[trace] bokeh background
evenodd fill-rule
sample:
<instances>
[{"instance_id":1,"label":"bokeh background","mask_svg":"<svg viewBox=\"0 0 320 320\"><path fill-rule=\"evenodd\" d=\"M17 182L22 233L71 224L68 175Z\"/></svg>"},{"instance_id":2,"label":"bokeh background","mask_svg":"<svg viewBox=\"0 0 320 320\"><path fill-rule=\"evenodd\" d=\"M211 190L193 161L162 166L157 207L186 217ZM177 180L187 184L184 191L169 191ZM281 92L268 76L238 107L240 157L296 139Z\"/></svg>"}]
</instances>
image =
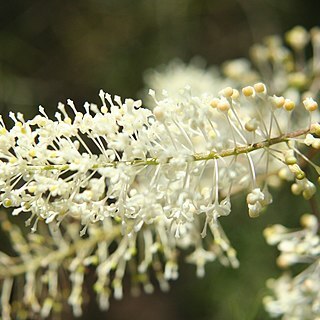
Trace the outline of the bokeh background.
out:
<instances>
[{"instance_id":1,"label":"bokeh background","mask_svg":"<svg viewBox=\"0 0 320 320\"><path fill-rule=\"evenodd\" d=\"M98 94L100 87L112 94L137 98L143 85L143 74L145 70L165 64L177 56L187 63L195 55L202 56L209 65L219 65L225 60L248 56L249 46L270 34L282 34L295 25L304 25L307 29L319 24L318 0L223 0L78 0L68 1L56 0L38 1L19 0L0 0L0 111L4 115L11 111L21 111L29 117L36 115L39 103L53 113L58 102L71 98L80 106L86 101L99 102ZM262 235L263 228L272 223L284 223L290 226L298 226L299 215L310 209L307 203L288 194L289 186L284 185L282 193L277 192L273 204L264 216L254 221L247 217L244 197L237 196L231 217L223 219L222 223L238 253L241 265L238 270L225 269L217 263L208 265L205 279L196 279L194 267L185 265L181 268L179 280L172 283L171 292L163 294L157 290L154 294L131 297L127 287L123 301L112 301L110 310L106 313L99 312L92 296L82 319L139 320L178 320L182 319L217 320L233 320L268 319L261 304L266 278L280 274L275 264L276 251L266 245Z\"/></svg>"}]
</instances>

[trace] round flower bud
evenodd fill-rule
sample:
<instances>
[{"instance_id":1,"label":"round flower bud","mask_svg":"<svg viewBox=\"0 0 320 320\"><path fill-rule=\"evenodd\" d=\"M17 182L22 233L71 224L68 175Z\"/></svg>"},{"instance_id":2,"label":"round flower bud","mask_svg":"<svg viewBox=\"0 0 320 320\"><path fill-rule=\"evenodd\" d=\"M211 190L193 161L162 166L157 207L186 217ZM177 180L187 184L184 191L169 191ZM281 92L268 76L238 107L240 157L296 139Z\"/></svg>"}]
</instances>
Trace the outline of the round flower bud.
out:
<instances>
[{"instance_id":1,"label":"round flower bud","mask_svg":"<svg viewBox=\"0 0 320 320\"><path fill-rule=\"evenodd\" d=\"M233 93L233 89L231 87L227 87L223 89L218 93L221 95L225 97L231 97Z\"/></svg>"},{"instance_id":2,"label":"round flower bud","mask_svg":"<svg viewBox=\"0 0 320 320\"><path fill-rule=\"evenodd\" d=\"M246 130L250 132L254 132L257 128L258 127L258 123L257 119L253 118L254 119L251 119L245 123L245 126L244 126Z\"/></svg>"},{"instance_id":3,"label":"round flower bud","mask_svg":"<svg viewBox=\"0 0 320 320\"><path fill-rule=\"evenodd\" d=\"M242 90L243 95L247 97L254 96L254 88L251 86L246 86L248 87L244 87Z\"/></svg>"},{"instance_id":4,"label":"round flower bud","mask_svg":"<svg viewBox=\"0 0 320 320\"><path fill-rule=\"evenodd\" d=\"M271 96L271 101L273 105L277 108L282 108L285 103L285 98L282 96L279 97L275 95L274 94L272 98Z\"/></svg>"},{"instance_id":5,"label":"round flower bud","mask_svg":"<svg viewBox=\"0 0 320 320\"><path fill-rule=\"evenodd\" d=\"M284 106L283 104L284 109L288 111L292 111L295 107L295 103L291 100L289 99L285 99Z\"/></svg>"},{"instance_id":6,"label":"round flower bud","mask_svg":"<svg viewBox=\"0 0 320 320\"><path fill-rule=\"evenodd\" d=\"M318 105L316 101L315 101L311 98L305 98L307 99L303 100L303 104L304 104L306 110L310 112L315 111L318 107Z\"/></svg>"},{"instance_id":7,"label":"round flower bud","mask_svg":"<svg viewBox=\"0 0 320 320\"><path fill-rule=\"evenodd\" d=\"M266 94L267 92L266 86L262 83L261 82L254 84L254 86L253 86L255 91L257 92L255 93L262 94Z\"/></svg>"},{"instance_id":8,"label":"round flower bud","mask_svg":"<svg viewBox=\"0 0 320 320\"><path fill-rule=\"evenodd\" d=\"M2 203L5 208L11 207L13 203L11 199L7 198L5 199L4 199Z\"/></svg>"},{"instance_id":9,"label":"round flower bud","mask_svg":"<svg viewBox=\"0 0 320 320\"><path fill-rule=\"evenodd\" d=\"M281 268L286 268L290 265L294 263L294 259L292 254L281 254L277 259L277 265Z\"/></svg>"},{"instance_id":10,"label":"round flower bud","mask_svg":"<svg viewBox=\"0 0 320 320\"><path fill-rule=\"evenodd\" d=\"M312 228L316 228L318 225L318 219L312 214L305 213L300 219L300 222L303 227Z\"/></svg>"},{"instance_id":11,"label":"round flower bud","mask_svg":"<svg viewBox=\"0 0 320 320\"><path fill-rule=\"evenodd\" d=\"M304 73L300 72L295 72L288 75L288 81L291 87L292 86L297 88L301 88L305 87L308 81L308 79L306 75Z\"/></svg>"},{"instance_id":12,"label":"round flower bud","mask_svg":"<svg viewBox=\"0 0 320 320\"><path fill-rule=\"evenodd\" d=\"M310 130L311 133L316 135L320 137L320 124L318 123L313 123L312 125L311 123Z\"/></svg>"},{"instance_id":13,"label":"round flower bud","mask_svg":"<svg viewBox=\"0 0 320 320\"><path fill-rule=\"evenodd\" d=\"M213 99L210 104L212 108L217 108L217 106L220 101L218 98L213 98Z\"/></svg>"},{"instance_id":14,"label":"round flower bud","mask_svg":"<svg viewBox=\"0 0 320 320\"><path fill-rule=\"evenodd\" d=\"M285 163L288 165L292 165L297 163L297 158L293 156L289 156L285 157Z\"/></svg>"},{"instance_id":15,"label":"round flower bud","mask_svg":"<svg viewBox=\"0 0 320 320\"><path fill-rule=\"evenodd\" d=\"M306 45L309 41L309 35L307 31L302 27L301 26L297 26L293 28L293 29L286 33L286 40L291 47L297 50L302 50Z\"/></svg>"},{"instance_id":16,"label":"round flower bud","mask_svg":"<svg viewBox=\"0 0 320 320\"><path fill-rule=\"evenodd\" d=\"M231 107L229 102L225 99L221 99L217 105L217 109L223 112L225 112L229 110L230 108Z\"/></svg>"},{"instance_id":17,"label":"round flower bud","mask_svg":"<svg viewBox=\"0 0 320 320\"><path fill-rule=\"evenodd\" d=\"M295 195L300 195L302 191L301 186L299 186L299 185L295 183L291 185L291 192Z\"/></svg>"}]
</instances>

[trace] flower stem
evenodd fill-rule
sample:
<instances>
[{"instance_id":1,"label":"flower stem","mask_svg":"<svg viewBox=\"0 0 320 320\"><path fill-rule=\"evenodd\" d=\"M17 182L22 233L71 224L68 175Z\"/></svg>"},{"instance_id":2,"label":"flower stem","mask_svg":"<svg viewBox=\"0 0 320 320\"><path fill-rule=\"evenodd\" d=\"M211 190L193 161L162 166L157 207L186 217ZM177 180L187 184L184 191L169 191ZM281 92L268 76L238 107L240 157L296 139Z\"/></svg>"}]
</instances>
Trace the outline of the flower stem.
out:
<instances>
[{"instance_id":1,"label":"flower stem","mask_svg":"<svg viewBox=\"0 0 320 320\"><path fill-rule=\"evenodd\" d=\"M310 132L310 128L306 129L302 129L298 130L272 138L258 142L249 145L241 146L235 146L237 147L219 151L221 152L212 151L208 153L196 153L191 157L189 161L205 161L215 159L223 158L231 156L235 156L252 152L261 149L269 147L276 144L289 141L291 138L295 138L306 134ZM107 167L117 167L120 163L129 166L142 166L159 165L161 162L156 158L148 158L146 159L140 159L129 161L117 161L102 163L97 163L92 165L91 169L97 169ZM66 170L70 170L70 164L59 164L57 165L31 165L27 166L28 170L32 171L37 170L44 170L48 171L57 170L61 171ZM168 163L171 158L167 158L166 163Z\"/></svg>"}]
</instances>

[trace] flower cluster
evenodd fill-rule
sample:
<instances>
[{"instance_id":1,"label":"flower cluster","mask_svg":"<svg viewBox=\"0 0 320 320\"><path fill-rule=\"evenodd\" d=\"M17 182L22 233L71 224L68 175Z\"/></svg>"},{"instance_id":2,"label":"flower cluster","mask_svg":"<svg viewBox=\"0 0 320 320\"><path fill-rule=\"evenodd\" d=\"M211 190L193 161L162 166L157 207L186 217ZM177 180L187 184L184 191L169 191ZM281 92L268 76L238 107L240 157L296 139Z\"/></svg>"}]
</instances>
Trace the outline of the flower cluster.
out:
<instances>
[{"instance_id":1,"label":"flower cluster","mask_svg":"<svg viewBox=\"0 0 320 320\"><path fill-rule=\"evenodd\" d=\"M179 98L184 88L188 87L191 88L193 96L205 96L209 94L214 95L218 94L219 91L228 85L234 84L219 74L218 67L213 66L207 69L204 68L206 64L200 57L194 58L187 64L178 59L174 59L167 64L161 67L156 70L152 69L146 71L144 75L144 80L147 87L144 100L147 107L152 109L155 105L154 100L149 98L151 97L146 94L149 88L151 88L159 94L164 92L171 97Z\"/></svg>"},{"instance_id":2,"label":"flower cluster","mask_svg":"<svg viewBox=\"0 0 320 320\"><path fill-rule=\"evenodd\" d=\"M140 107L140 102L127 99L123 103L117 96L115 105L109 95L101 91L102 107L86 104L84 113L78 112L70 99L68 103L73 116L68 113L64 105L60 104L55 120L49 120L42 107L34 119L25 121L22 114L10 114L15 126L8 130L3 122L1 128L1 204L5 207L14 207L13 216L25 212L31 212L28 224L34 220L32 228L35 232L39 218L49 223L56 220L59 224L67 215L80 220L85 230L89 224L111 218L122 223L123 234L139 231L140 227L159 221L170 224L170 229L178 239L190 222L201 212L206 212L207 221L230 212L230 196L234 188L251 189L247 199L250 211L256 216L263 206L271 202L266 179L262 189L258 184L256 176L266 176L282 167L287 168L296 176L299 191L308 190L311 197L314 189L297 162L295 142L318 147L317 140L311 133L318 129L317 124L312 126L307 122L304 130L289 132L288 124L295 104L289 99L268 95L263 84L259 83L252 87L245 87L241 96L237 90L228 87L221 91L219 98L203 99L191 96L188 91L179 101L169 97L157 102L153 112ZM219 195L224 196L223 206L219 202ZM312 112L306 108L305 113L311 116ZM293 139L307 135L305 139ZM108 108L105 99L111 104ZM148 193L148 197L140 196Z\"/></svg>"},{"instance_id":3,"label":"flower cluster","mask_svg":"<svg viewBox=\"0 0 320 320\"><path fill-rule=\"evenodd\" d=\"M238 266L236 254L218 219L230 215L232 194L240 191L247 192L248 214L255 218L273 201L268 187L278 185L284 179L292 182L292 192L309 200L315 193L317 188L307 177L304 167L309 163L320 176L320 168L305 155L307 150L320 148L320 131L318 105L311 90L308 96L299 93L294 97L277 95L265 84L259 81L246 86L224 87L216 94L206 92L197 96L189 86L180 91L179 96L163 91L159 101L154 90L149 92L153 100L154 110L143 108L140 100L124 99L100 91L100 105L86 103L81 111L70 99L66 105L60 103L54 119L49 118L42 107L33 119L27 121L21 113L9 113L14 125L8 126L0 117L0 206L13 209L11 214L25 219L32 232L26 240L20 229L10 223L6 215L2 214L2 228L8 232L17 258L1 252L0 259L1 309L4 320L18 314L20 318L26 318L31 314L39 314L44 318L61 308L61 303L67 300L76 315L80 315L85 297L83 292L86 270L91 267L95 269L96 281L94 286L100 307L106 310L110 295L120 299L123 293L122 284L124 274L130 272L134 293L141 285L147 293L154 289L150 280L152 272L163 290L168 289L168 281L178 277L179 252L187 249L186 261L195 264L198 276L204 276L206 262L218 259L223 265ZM66 275L66 269L71 285L69 291L60 290ZM23 286L24 290L13 290L19 284ZM41 275L41 283L36 282Z\"/></svg>"},{"instance_id":4,"label":"flower cluster","mask_svg":"<svg viewBox=\"0 0 320 320\"><path fill-rule=\"evenodd\" d=\"M283 45L282 39L278 36L271 36L265 39L264 43L255 45L251 49L252 60L256 66L261 76L262 81L266 82L273 92L277 94L283 94L294 97L306 92L310 95L316 96L319 90L320 52L320 29L317 27L312 28L309 32L299 25L286 33L285 39L291 50ZM310 42L313 55L311 60L307 59Z\"/></svg>"},{"instance_id":5,"label":"flower cluster","mask_svg":"<svg viewBox=\"0 0 320 320\"><path fill-rule=\"evenodd\" d=\"M266 310L274 317L282 316L282 319L320 319L320 247L319 224L317 219L314 215L306 214L301 217L302 230L290 230L281 225L275 225L266 229L265 234L267 241L270 245L276 245L281 253L277 261L280 267L287 267L298 263L307 264L307 267L301 272L294 276L286 273L278 279L269 279L267 284L273 292L273 296L269 296L265 297L264 302L266 306Z\"/></svg>"},{"instance_id":6,"label":"flower cluster","mask_svg":"<svg viewBox=\"0 0 320 320\"><path fill-rule=\"evenodd\" d=\"M269 96L265 85L258 83L252 87L244 87L241 93L229 87L222 90L217 98L205 99L194 97L186 90L182 100L168 97L161 101L155 100L156 106L153 111L140 108L140 102L126 99L123 103L118 96L113 99L101 90L102 106L85 104L83 113L77 110L72 102L68 101L68 110L61 103L55 120L49 119L42 108L34 119L25 121L22 114L10 114L14 124L10 130L1 125L1 204L5 207L14 207L12 215L31 213L27 221L34 233L40 221L45 221L54 240L41 250L32 242L25 246L21 236L10 236L22 260L8 272L3 284L3 301L8 301L14 278L25 273L25 289L22 301L27 306L32 306L32 311L47 315L57 297L49 297L46 303L35 303L38 289L32 284L40 267L58 278L58 270L66 261L73 287L68 300L77 316L81 313L81 290L86 266L95 265L98 278L96 288L101 307L106 308L111 285L117 298L122 296L122 278L129 263L135 266L138 282L144 283L147 291L151 289L148 273L152 268L158 276L161 287L167 288L167 281L178 276L177 258L179 249L193 249L186 261L196 264L198 276L203 276L205 262L219 258L223 264L239 265L235 253L221 227L218 217L229 215L231 208L230 195L239 190L248 190L247 202L250 216L257 216L272 200L268 187L268 177L286 168L303 192L315 193L295 157L302 155L295 143L316 147L309 139L315 139L320 127L316 124L310 126L309 119L317 108L311 111L302 104L297 107L305 109L306 129L290 131L286 125L293 113L293 101L281 97ZM2 266L14 264L11 258L3 255ZM61 224L65 231L63 236L52 232ZM83 227L77 236L72 227L75 223ZM113 253L110 247L114 241L118 246ZM54 258L58 263L53 271L51 263ZM210 241L205 240L208 228L210 232ZM143 253L138 260L135 256L137 251ZM58 285L47 283L48 290ZM88 238L80 239L87 232ZM27 266L26 261L35 262Z\"/></svg>"}]
</instances>

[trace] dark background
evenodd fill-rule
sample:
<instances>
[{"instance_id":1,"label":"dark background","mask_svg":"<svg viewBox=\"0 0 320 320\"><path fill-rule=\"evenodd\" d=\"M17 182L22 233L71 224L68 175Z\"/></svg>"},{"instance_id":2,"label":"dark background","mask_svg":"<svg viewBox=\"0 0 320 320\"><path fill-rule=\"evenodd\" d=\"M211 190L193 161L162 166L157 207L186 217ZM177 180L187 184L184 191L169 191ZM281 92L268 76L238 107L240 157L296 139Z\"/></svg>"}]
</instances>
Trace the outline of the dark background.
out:
<instances>
[{"instance_id":1,"label":"dark background","mask_svg":"<svg viewBox=\"0 0 320 320\"><path fill-rule=\"evenodd\" d=\"M86 101L99 102L98 94L100 87L112 94L136 98L139 91L143 86L143 72L178 57L187 62L195 55L203 56L209 65L219 64L228 59L247 56L250 45L267 35L277 33L281 34L296 25L304 25L307 29L319 24L319 1L277 0L211 0L122 0L32 1L0 0L0 108L2 115L12 111L20 111L30 116L36 115L39 104L53 111L58 102L70 98L81 105ZM238 270L225 269L216 262L207 267L206 278L197 280L193 266L182 265L179 280L173 283L170 293L163 294L157 290L155 294L132 298L127 287L123 301L112 301L109 313L99 313L93 295L82 319L141 320L159 320L198 319L233 320L266 319L261 303L266 279L279 273L275 265L276 251L266 245L262 235L262 229L269 224L283 222L290 226L297 226L300 214L309 209L307 203L288 194L289 186L285 185L282 193L278 192L272 205L264 216L256 220L248 219L244 198L238 196L233 207L232 216L221 220L237 251L242 265Z\"/></svg>"},{"instance_id":2,"label":"dark background","mask_svg":"<svg viewBox=\"0 0 320 320\"><path fill-rule=\"evenodd\" d=\"M277 0L222 0L77 0L71 1L53 0L47 1L9 0L0 0L0 104L1 110L17 110L30 109L31 113L36 112L38 104L43 105L47 108L54 108L58 102L70 98L82 104L88 100L98 101L97 93L101 87L112 94L134 97L142 86L142 75L145 70L179 57L187 63L195 54L204 57L209 64L219 64L228 59L247 56L249 46L253 43L261 40L264 36L275 33L283 33L298 23L309 28L319 23L318 1Z\"/></svg>"}]
</instances>

